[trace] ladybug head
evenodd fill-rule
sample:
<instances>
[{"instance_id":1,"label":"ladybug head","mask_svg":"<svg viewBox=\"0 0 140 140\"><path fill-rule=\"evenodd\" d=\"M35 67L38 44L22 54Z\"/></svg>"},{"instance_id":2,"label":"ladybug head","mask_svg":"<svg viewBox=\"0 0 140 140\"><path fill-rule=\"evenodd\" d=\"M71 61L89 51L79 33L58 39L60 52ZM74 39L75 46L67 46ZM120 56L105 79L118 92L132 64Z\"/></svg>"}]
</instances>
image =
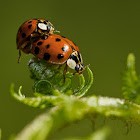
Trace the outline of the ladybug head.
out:
<instances>
[{"instance_id":1,"label":"ladybug head","mask_svg":"<svg viewBox=\"0 0 140 140\"><path fill-rule=\"evenodd\" d=\"M52 23L48 21L41 19L39 19L38 22L37 26L39 27L37 28L44 32L46 32L50 34L53 34L54 30L54 27Z\"/></svg>"},{"instance_id":2,"label":"ladybug head","mask_svg":"<svg viewBox=\"0 0 140 140\"><path fill-rule=\"evenodd\" d=\"M83 66L84 68L83 63L82 56L81 55L78 51L74 51L70 56L68 60L67 61L67 65L72 69L74 69L78 72L82 72L83 70Z\"/></svg>"},{"instance_id":3,"label":"ladybug head","mask_svg":"<svg viewBox=\"0 0 140 140\"><path fill-rule=\"evenodd\" d=\"M48 21L47 26L47 32L50 32L48 33L53 34L55 29L54 28L53 24Z\"/></svg>"},{"instance_id":4,"label":"ladybug head","mask_svg":"<svg viewBox=\"0 0 140 140\"><path fill-rule=\"evenodd\" d=\"M47 30L48 33L49 31L49 34L54 34L52 33L56 32L60 33L60 31L56 30L55 29L53 25L53 24L48 21Z\"/></svg>"}]
</instances>

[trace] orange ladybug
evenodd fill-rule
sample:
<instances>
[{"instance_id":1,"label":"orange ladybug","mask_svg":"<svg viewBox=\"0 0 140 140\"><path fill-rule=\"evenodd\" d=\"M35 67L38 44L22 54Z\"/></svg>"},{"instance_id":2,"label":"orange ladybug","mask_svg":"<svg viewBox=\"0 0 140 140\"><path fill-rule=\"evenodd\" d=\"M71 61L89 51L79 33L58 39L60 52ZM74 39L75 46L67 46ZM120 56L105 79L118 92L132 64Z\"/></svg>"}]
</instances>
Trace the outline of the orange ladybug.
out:
<instances>
[{"instance_id":1,"label":"orange ladybug","mask_svg":"<svg viewBox=\"0 0 140 140\"><path fill-rule=\"evenodd\" d=\"M30 49L31 51L33 41L37 39L38 37L43 36L45 37L50 35L54 33L55 31L54 27L49 21L42 19L31 19L27 21L21 25L17 33L17 37L16 41L17 45L17 49L19 49L19 60L21 55L20 49L21 50L25 53L30 53Z\"/></svg>"},{"instance_id":2,"label":"orange ladybug","mask_svg":"<svg viewBox=\"0 0 140 140\"><path fill-rule=\"evenodd\" d=\"M63 65L65 62L66 64L64 71L64 76L67 70L67 66L68 66L72 69L74 69L77 71L75 72L81 73L83 69L83 62L81 54L79 52L79 48L73 42L66 38L62 36L55 34L51 34L53 35L48 36L48 38L44 39L41 38L34 42L32 48L31 53L38 58L39 58L47 62L52 64Z\"/></svg>"}]
</instances>

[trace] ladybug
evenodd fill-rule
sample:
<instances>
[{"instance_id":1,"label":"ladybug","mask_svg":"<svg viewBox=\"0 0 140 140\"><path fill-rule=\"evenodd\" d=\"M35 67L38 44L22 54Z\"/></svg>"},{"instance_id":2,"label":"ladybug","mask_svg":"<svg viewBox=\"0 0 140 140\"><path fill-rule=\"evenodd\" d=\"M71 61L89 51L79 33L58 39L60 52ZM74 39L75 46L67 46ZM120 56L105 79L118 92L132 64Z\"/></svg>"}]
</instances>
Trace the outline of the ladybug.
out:
<instances>
[{"instance_id":1,"label":"ladybug","mask_svg":"<svg viewBox=\"0 0 140 140\"><path fill-rule=\"evenodd\" d=\"M83 69L83 62L81 54L79 52L79 48L73 42L66 38L62 36L55 34L53 34L49 36L47 37L49 38L45 39L41 38L34 42L32 48L31 53L38 58L52 64L59 65L64 65L62 64L66 63L66 66L65 66L63 75L65 76L67 70L67 66L68 66L72 69L74 69L77 71L74 73L78 73L81 74Z\"/></svg>"},{"instance_id":2,"label":"ladybug","mask_svg":"<svg viewBox=\"0 0 140 140\"><path fill-rule=\"evenodd\" d=\"M19 49L19 60L21 55L20 49L21 50L25 53L30 53L30 49L31 51L33 41L37 39L38 37L42 36L46 37L52 34L54 33L52 32L55 32L54 26L48 21L43 19L31 19L27 21L21 25L17 33L17 40L16 38L17 45L17 49Z\"/></svg>"}]
</instances>

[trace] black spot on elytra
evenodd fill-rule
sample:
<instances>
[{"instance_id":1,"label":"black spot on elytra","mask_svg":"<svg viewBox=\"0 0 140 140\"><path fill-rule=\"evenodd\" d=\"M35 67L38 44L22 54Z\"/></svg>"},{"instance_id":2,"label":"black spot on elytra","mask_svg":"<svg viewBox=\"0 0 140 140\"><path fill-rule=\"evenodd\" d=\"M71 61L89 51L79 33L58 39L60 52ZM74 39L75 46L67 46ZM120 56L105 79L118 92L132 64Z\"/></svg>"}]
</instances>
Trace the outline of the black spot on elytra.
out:
<instances>
[{"instance_id":1,"label":"black spot on elytra","mask_svg":"<svg viewBox=\"0 0 140 140\"><path fill-rule=\"evenodd\" d=\"M65 52L67 52L67 48L65 47L64 47L61 49Z\"/></svg>"},{"instance_id":2,"label":"black spot on elytra","mask_svg":"<svg viewBox=\"0 0 140 140\"><path fill-rule=\"evenodd\" d=\"M43 59L45 60L49 60L50 58L50 54L46 53L44 53L44 55Z\"/></svg>"},{"instance_id":3,"label":"black spot on elytra","mask_svg":"<svg viewBox=\"0 0 140 140\"><path fill-rule=\"evenodd\" d=\"M32 26L32 23L31 25L28 25L29 30Z\"/></svg>"},{"instance_id":4,"label":"black spot on elytra","mask_svg":"<svg viewBox=\"0 0 140 140\"><path fill-rule=\"evenodd\" d=\"M42 45L42 43L44 42L40 41L36 44L38 45Z\"/></svg>"},{"instance_id":5,"label":"black spot on elytra","mask_svg":"<svg viewBox=\"0 0 140 140\"><path fill-rule=\"evenodd\" d=\"M61 39L57 38L56 37L56 41L61 41Z\"/></svg>"},{"instance_id":6,"label":"black spot on elytra","mask_svg":"<svg viewBox=\"0 0 140 140\"><path fill-rule=\"evenodd\" d=\"M35 47L34 53L37 54L39 53L39 48L37 47Z\"/></svg>"},{"instance_id":7,"label":"black spot on elytra","mask_svg":"<svg viewBox=\"0 0 140 140\"><path fill-rule=\"evenodd\" d=\"M58 54L57 58L60 59L64 57L63 54Z\"/></svg>"},{"instance_id":8,"label":"black spot on elytra","mask_svg":"<svg viewBox=\"0 0 140 140\"><path fill-rule=\"evenodd\" d=\"M48 45L46 45L47 50L50 46L49 43Z\"/></svg>"},{"instance_id":9,"label":"black spot on elytra","mask_svg":"<svg viewBox=\"0 0 140 140\"><path fill-rule=\"evenodd\" d=\"M62 36L61 37L65 38L67 37Z\"/></svg>"},{"instance_id":10,"label":"black spot on elytra","mask_svg":"<svg viewBox=\"0 0 140 140\"><path fill-rule=\"evenodd\" d=\"M22 38L25 38L26 36L26 34L24 33L22 33Z\"/></svg>"},{"instance_id":11,"label":"black spot on elytra","mask_svg":"<svg viewBox=\"0 0 140 140\"><path fill-rule=\"evenodd\" d=\"M27 22L29 23L33 22L31 21Z\"/></svg>"}]
</instances>

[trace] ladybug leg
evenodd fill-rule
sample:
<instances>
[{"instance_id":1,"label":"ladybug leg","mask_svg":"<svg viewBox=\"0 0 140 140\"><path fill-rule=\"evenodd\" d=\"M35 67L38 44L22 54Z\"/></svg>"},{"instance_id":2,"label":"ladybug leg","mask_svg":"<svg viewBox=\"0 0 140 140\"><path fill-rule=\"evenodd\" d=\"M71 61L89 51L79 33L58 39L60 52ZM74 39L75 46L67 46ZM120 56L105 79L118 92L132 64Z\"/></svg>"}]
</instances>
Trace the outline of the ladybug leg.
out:
<instances>
[{"instance_id":1,"label":"ladybug leg","mask_svg":"<svg viewBox=\"0 0 140 140\"><path fill-rule=\"evenodd\" d=\"M37 41L35 40L39 39L39 34L37 33L32 33L29 38L31 46L30 44L30 50L32 50L32 48L34 41Z\"/></svg>"},{"instance_id":2,"label":"ladybug leg","mask_svg":"<svg viewBox=\"0 0 140 140\"><path fill-rule=\"evenodd\" d=\"M72 74L74 75L79 72L76 71Z\"/></svg>"},{"instance_id":3,"label":"ladybug leg","mask_svg":"<svg viewBox=\"0 0 140 140\"><path fill-rule=\"evenodd\" d=\"M68 65L66 63L63 73L64 81L65 83L65 76L67 71Z\"/></svg>"},{"instance_id":4,"label":"ladybug leg","mask_svg":"<svg viewBox=\"0 0 140 140\"><path fill-rule=\"evenodd\" d=\"M82 71L77 72L80 74L78 75L82 74Z\"/></svg>"},{"instance_id":5,"label":"ladybug leg","mask_svg":"<svg viewBox=\"0 0 140 140\"><path fill-rule=\"evenodd\" d=\"M36 57L35 56L34 61L29 62L28 65L29 66L34 63L36 63L34 62L39 60L40 59Z\"/></svg>"},{"instance_id":6,"label":"ladybug leg","mask_svg":"<svg viewBox=\"0 0 140 140\"><path fill-rule=\"evenodd\" d=\"M72 74L75 75L77 73L82 74L82 71L77 71Z\"/></svg>"},{"instance_id":7,"label":"ladybug leg","mask_svg":"<svg viewBox=\"0 0 140 140\"><path fill-rule=\"evenodd\" d=\"M35 62L31 62L27 65L29 66Z\"/></svg>"},{"instance_id":8,"label":"ladybug leg","mask_svg":"<svg viewBox=\"0 0 140 140\"><path fill-rule=\"evenodd\" d=\"M58 70L60 70L62 66L63 65L59 65Z\"/></svg>"},{"instance_id":9,"label":"ladybug leg","mask_svg":"<svg viewBox=\"0 0 140 140\"><path fill-rule=\"evenodd\" d=\"M42 72L42 74L46 71L48 67L46 67Z\"/></svg>"},{"instance_id":10,"label":"ladybug leg","mask_svg":"<svg viewBox=\"0 0 140 140\"><path fill-rule=\"evenodd\" d=\"M34 35L32 33L30 36L30 42L31 46L30 44L30 51L32 49L33 43L33 39Z\"/></svg>"},{"instance_id":11,"label":"ladybug leg","mask_svg":"<svg viewBox=\"0 0 140 140\"><path fill-rule=\"evenodd\" d=\"M19 64L21 57L21 51L19 49L19 53L18 62Z\"/></svg>"},{"instance_id":12,"label":"ladybug leg","mask_svg":"<svg viewBox=\"0 0 140 140\"><path fill-rule=\"evenodd\" d=\"M52 67L52 65L50 65L46 67L42 72L42 74L49 68L47 67Z\"/></svg>"}]
</instances>

